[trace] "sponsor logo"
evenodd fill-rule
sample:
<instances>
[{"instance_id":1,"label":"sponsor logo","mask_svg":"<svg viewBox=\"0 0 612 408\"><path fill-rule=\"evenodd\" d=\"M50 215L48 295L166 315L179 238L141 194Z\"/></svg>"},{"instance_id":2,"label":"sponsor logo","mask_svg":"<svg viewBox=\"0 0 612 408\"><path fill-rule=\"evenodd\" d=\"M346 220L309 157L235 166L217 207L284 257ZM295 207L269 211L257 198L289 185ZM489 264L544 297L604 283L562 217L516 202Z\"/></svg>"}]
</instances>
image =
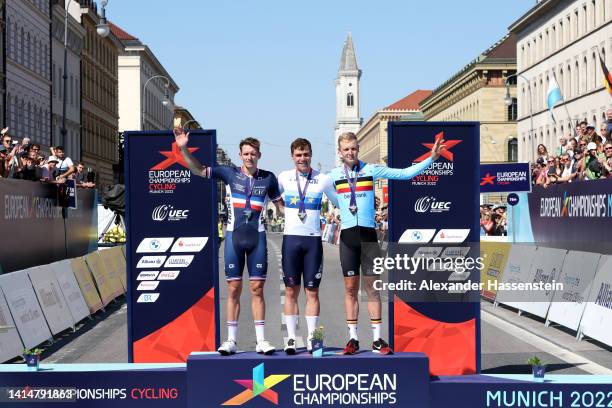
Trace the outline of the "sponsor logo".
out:
<instances>
[{"instance_id":1,"label":"sponsor logo","mask_svg":"<svg viewBox=\"0 0 612 408\"><path fill-rule=\"evenodd\" d=\"M160 268L163 264L167 257L165 256L143 256L138 262L136 268Z\"/></svg>"},{"instance_id":2,"label":"sponsor logo","mask_svg":"<svg viewBox=\"0 0 612 408\"><path fill-rule=\"evenodd\" d=\"M152 303L156 302L159 297L160 293L143 293L142 295L141 293L137 300L137 303Z\"/></svg>"},{"instance_id":3,"label":"sponsor logo","mask_svg":"<svg viewBox=\"0 0 612 408\"><path fill-rule=\"evenodd\" d=\"M173 193L179 184L188 184L191 180L191 173L176 143L174 141L170 151L158 151L161 155L166 157L163 161L153 166L149 171L149 192L155 194ZM181 166L185 169L169 169L176 164ZM200 148L194 147L188 149L191 154Z\"/></svg>"},{"instance_id":4,"label":"sponsor logo","mask_svg":"<svg viewBox=\"0 0 612 408\"><path fill-rule=\"evenodd\" d=\"M205 246L208 240L208 237L179 237L172 247L170 253L194 252L200 252Z\"/></svg>"},{"instance_id":5,"label":"sponsor logo","mask_svg":"<svg viewBox=\"0 0 612 408\"><path fill-rule=\"evenodd\" d=\"M62 218L62 208L57 206L56 199L19 195L6 194L4 197L4 220L36 219L57 219Z\"/></svg>"},{"instance_id":6,"label":"sponsor logo","mask_svg":"<svg viewBox=\"0 0 612 408\"><path fill-rule=\"evenodd\" d=\"M179 276L180 272L180 270L169 270L165 271L162 271L157 278L159 280L174 280Z\"/></svg>"},{"instance_id":7,"label":"sponsor logo","mask_svg":"<svg viewBox=\"0 0 612 408\"><path fill-rule=\"evenodd\" d=\"M447 212L450 210L451 202L439 201L433 196L425 196L418 199L415 204L414 208L416 212L422 213L429 212L434 213Z\"/></svg>"},{"instance_id":8,"label":"sponsor logo","mask_svg":"<svg viewBox=\"0 0 612 408\"><path fill-rule=\"evenodd\" d=\"M446 159L446 161L439 160L434 162L422 173L412 179L412 185L422 185L435 186L440 181L440 177L452 176L454 172L454 154L450 151L453 147L462 142L462 140L445 140L445 149L440 152L440 156ZM434 143L421 143L428 151L412 161L418 163L423 161L430 157L432 149L436 141L444 138L444 132L440 132L434 136Z\"/></svg>"},{"instance_id":9,"label":"sponsor logo","mask_svg":"<svg viewBox=\"0 0 612 408\"><path fill-rule=\"evenodd\" d=\"M433 243L461 243L465 241L470 232L470 229L441 229L434 238Z\"/></svg>"},{"instance_id":10,"label":"sponsor logo","mask_svg":"<svg viewBox=\"0 0 612 408\"><path fill-rule=\"evenodd\" d=\"M144 271L140 272L137 278L137 281L143 281L154 280L158 277L159 271Z\"/></svg>"},{"instance_id":11,"label":"sponsor logo","mask_svg":"<svg viewBox=\"0 0 612 408\"><path fill-rule=\"evenodd\" d=\"M233 381L245 388L243 391L237 394L223 403L222 405L242 405L256 397L261 397L271 402L276 405L278 405L279 399L278 392L271 390L274 386L290 377L292 375L284 374L276 374L265 377L264 366L263 362L252 369L252 379L237 379Z\"/></svg>"},{"instance_id":12,"label":"sponsor logo","mask_svg":"<svg viewBox=\"0 0 612 408\"><path fill-rule=\"evenodd\" d=\"M353 276L355 275L355 271L351 270L347 272L347 276Z\"/></svg>"},{"instance_id":13,"label":"sponsor logo","mask_svg":"<svg viewBox=\"0 0 612 408\"><path fill-rule=\"evenodd\" d=\"M173 242L175 238L144 238L140 243L137 248L136 253L164 253L169 249Z\"/></svg>"},{"instance_id":14,"label":"sponsor logo","mask_svg":"<svg viewBox=\"0 0 612 408\"><path fill-rule=\"evenodd\" d=\"M161 205L154 208L152 212L152 219L159 222L166 221L180 221L185 220L188 218L190 210L184 210L176 209L171 205Z\"/></svg>"},{"instance_id":15,"label":"sponsor logo","mask_svg":"<svg viewBox=\"0 0 612 408\"><path fill-rule=\"evenodd\" d=\"M398 243L426 243L430 241L434 235L436 231L435 229L407 229L401 236Z\"/></svg>"},{"instance_id":16,"label":"sponsor logo","mask_svg":"<svg viewBox=\"0 0 612 408\"><path fill-rule=\"evenodd\" d=\"M443 247L419 247L415 252L413 256L415 258L419 257L428 258L434 258L439 256L443 249Z\"/></svg>"},{"instance_id":17,"label":"sponsor logo","mask_svg":"<svg viewBox=\"0 0 612 408\"><path fill-rule=\"evenodd\" d=\"M468 255L469 251L470 251L470 247L446 247L443 253L442 252L442 257L451 258L462 258Z\"/></svg>"},{"instance_id":18,"label":"sponsor logo","mask_svg":"<svg viewBox=\"0 0 612 408\"><path fill-rule=\"evenodd\" d=\"M170 256L164 265L164 267L188 267L191 263L193 261L194 255L182 255L178 256L174 255L176 256Z\"/></svg>"},{"instance_id":19,"label":"sponsor logo","mask_svg":"<svg viewBox=\"0 0 612 408\"><path fill-rule=\"evenodd\" d=\"M142 281L137 288L137 292L138 291L155 290L159 284L159 281Z\"/></svg>"},{"instance_id":20,"label":"sponsor logo","mask_svg":"<svg viewBox=\"0 0 612 408\"><path fill-rule=\"evenodd\" d=\"M319 274L318 272L315 276L316 279L321 279L322 275L323 274L319 272Z\"/></svg>"},{"instance_id":21,"label":"sponsor logo","mask_svg":"<svg viewBox=\"0 0 612 408\"><path fill-rule=\"evenodd\" d=\"M612 217L612 194L590 194L570 195L565 191L562 196L544 197L540 199L540 206L539 211L540 217L547 218L560 218L564 217L575 218L608 218Z\"/></svg>"},{"instance_id":22,"label":"sponsor logo","mask_svg":"<svg viewBox=\"0 0 612 408\"><path fill-rule=\"evenodd\" d=\"M527 171L499 171L492 175L488 172L481 179L480 186L493 185L491 186L502 185L509 185L513 183L523 183L529 181L529 175Z\"/></svg>"}]
</instances>

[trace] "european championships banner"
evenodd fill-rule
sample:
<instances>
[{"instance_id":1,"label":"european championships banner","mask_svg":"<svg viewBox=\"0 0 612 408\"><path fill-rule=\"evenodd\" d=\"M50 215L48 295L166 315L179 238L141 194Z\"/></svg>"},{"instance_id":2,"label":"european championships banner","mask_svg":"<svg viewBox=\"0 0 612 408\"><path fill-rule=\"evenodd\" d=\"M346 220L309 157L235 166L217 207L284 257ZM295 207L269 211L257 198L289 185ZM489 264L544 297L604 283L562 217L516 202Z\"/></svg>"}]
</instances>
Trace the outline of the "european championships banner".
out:
<instances>
[{"instance_id":1,"label":"european championships banner","mask_svg":"<svg viewBox=\"0 0 612 408\"><path fill-rule=\"evenodd\" d=\"M218 286L217 241L217 213L215 182L191 174L175 142L172 131L153 132L125 132L126 183L127 197L126 213L128 236L127 261L129 362L185 362L192 351L215 351L218 340L217 326L218 312L216 296ZM190 152L204 165L214 165L216 156L216 132L209 130L191 131L189 145Z\"/></svg>"},{"instance_id":2,"label":"european championships banner","mask_svg":"<svg viewBox=\"0 0 612 408\"><path fill-rule=\"evenodd\" d=\"M389 181L389 242L402 242L426 245L430 243L446 251L460 248L470 252L472 257L479 257L479 124L475 122L454 123L442 122L390 122L388 126L389 150L389 167L404 168L427 158L436 139L444 138L446 147L439 159L420 175L409 181ZM460 375L478 372L480 368L480 306L478 293L469 293L458 301L439 301L435 299L413 302L409 291L396 292L389 312L393 317L392 336L394 349L398 352L425 352L430 360L430 374L435 375ZM478 282L480 277L471 270L468 275L472 282ZM426 278L429 271L423 271Z\"/></svg>"}]
</instances>

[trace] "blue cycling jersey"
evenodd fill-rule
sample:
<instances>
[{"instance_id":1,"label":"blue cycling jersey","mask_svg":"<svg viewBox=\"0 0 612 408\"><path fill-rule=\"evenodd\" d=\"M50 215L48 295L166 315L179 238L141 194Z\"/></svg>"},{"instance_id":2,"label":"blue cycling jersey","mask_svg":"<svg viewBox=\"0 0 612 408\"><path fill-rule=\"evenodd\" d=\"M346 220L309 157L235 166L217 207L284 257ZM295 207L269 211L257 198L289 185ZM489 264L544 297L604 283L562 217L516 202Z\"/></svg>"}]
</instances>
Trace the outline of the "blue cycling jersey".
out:
<instances>
[{"instance_id":1,"label":"blue cycling jersey","mask_svg":"<svg viewBox=\"0 0 612 408\"><path fill-rule=\"evenodd\" d=\"M368 227L375 228L375 203L374 184L376 180L381 178L385 179L406 180L412 179L427 169L433 161L431 157L419 163L403 169L397 169L375 164L369 164L359 161L359 171L356 176L355 169L351 169L348 173L349 178L353 179L357 177L355 189L356 203L358 208L356 213L352 214L349 208L351 193L350 186L345 174L344 165L334 168L329 174L334 182L341 215L341 229L343 230L357 226Z\"/></svg>"},{"instance_id":2,"label":"blue cycling jersey","mask_svg":"<svg viewBox=\"0 0 612 408\"><path fill-rule=\"evenodd\" d=\"M214 167L207 167L207 177L220 179L229 187L230 193L229 201L230 199L229 217L227 231L232 231L237 227L244 224L252 225L257 231L265 231L261 218L265 216L264 211L267 197L272 201L276 201L281 199L277 178L274 174L266 170L258 169L253 177L245 175L239 167L231 166L216 166ZM245 214L247 199L248 198L251 213L249 215ZM249 197L246 196L250 193Z\"/></svg>"}]
</instances>

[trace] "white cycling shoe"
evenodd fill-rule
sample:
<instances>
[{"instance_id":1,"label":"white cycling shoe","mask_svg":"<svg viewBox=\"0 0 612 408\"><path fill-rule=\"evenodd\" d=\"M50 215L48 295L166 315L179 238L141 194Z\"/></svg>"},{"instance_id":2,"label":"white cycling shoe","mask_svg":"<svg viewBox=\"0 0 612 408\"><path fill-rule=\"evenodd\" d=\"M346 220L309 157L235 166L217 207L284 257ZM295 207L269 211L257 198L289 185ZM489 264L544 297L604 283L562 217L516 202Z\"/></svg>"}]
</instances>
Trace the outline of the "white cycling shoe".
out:
<instances>
[{"instance_id":1,"label":"white cycling shoe","mask_svg":"<svg viewBox=\"0 0 612 408\"><path fill-rule=\"evenodd\" d=\"M236 347L236 342L232 340L227 340L222 343L222 344L218 349L218 351L221 355L226 356L231 355L236 353L237 345Z\"/></svg>"},{"instance_id":2,"label":"white cycling shoe","mask_svg":"<svg viewBox=\"0 0 612 408\"><path fill-rule=\"evenodd\" d=\"M261 354L270 355L274 353L275 352L275 348L271 343L266 340L262 340L256 344L256 352Z\"/></svg>"}]
</instances>

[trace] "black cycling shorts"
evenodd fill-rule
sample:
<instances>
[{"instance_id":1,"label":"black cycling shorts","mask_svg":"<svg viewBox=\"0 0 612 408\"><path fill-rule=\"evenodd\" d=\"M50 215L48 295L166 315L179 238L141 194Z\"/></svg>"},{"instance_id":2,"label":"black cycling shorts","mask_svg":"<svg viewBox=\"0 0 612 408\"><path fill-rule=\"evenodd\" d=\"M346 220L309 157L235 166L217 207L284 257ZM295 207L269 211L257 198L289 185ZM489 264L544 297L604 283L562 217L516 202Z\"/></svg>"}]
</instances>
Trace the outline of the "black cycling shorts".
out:
<instances>
[{"instance_id":1,"label":"black cycling shorts","mask_svg":"<svg viewBox=\"0 0 612 408\"><path fill-rule=\"evenodd\" d=\"M378 245L377 234L375 228L356 226L341 231L340 236L340 261L344 277L357 276L360 274L360 268L363 269L364 276L370 276L375 275L373 272L373 266L374 258L381 256L380 249Z\"/></svg>"}]
</instances>

